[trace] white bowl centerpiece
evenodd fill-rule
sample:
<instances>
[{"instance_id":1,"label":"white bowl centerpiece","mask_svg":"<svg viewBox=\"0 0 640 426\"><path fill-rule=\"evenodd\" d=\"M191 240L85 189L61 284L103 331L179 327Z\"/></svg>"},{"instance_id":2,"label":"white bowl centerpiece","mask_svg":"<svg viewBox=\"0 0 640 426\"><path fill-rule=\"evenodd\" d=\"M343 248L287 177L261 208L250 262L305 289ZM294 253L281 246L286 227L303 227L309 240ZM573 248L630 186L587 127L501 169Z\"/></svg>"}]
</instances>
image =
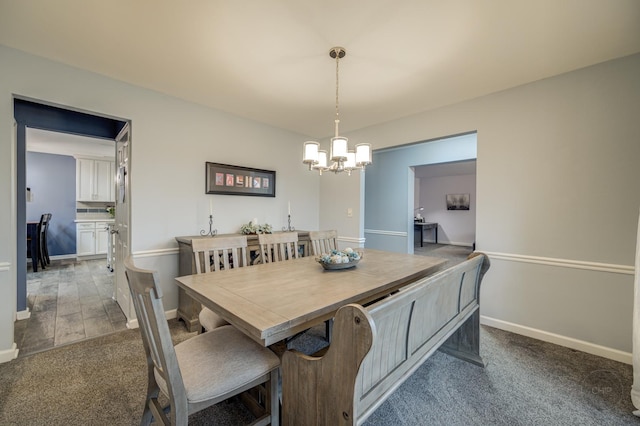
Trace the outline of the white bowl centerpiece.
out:
<instances>
[{"instance_id":1,"label":"white bowl centerpiece","mask_svg":"<svg viewBox=\"0 0 640 426\"><path fill-rule=\"evenodd\" d=\"M346 248L343 250L333 250L328 253L324 253L315 259L327 270L333 270L346 269L355 267L362 257L362 253L357 252L350 248Z\"/></svg>"}]
</instances>

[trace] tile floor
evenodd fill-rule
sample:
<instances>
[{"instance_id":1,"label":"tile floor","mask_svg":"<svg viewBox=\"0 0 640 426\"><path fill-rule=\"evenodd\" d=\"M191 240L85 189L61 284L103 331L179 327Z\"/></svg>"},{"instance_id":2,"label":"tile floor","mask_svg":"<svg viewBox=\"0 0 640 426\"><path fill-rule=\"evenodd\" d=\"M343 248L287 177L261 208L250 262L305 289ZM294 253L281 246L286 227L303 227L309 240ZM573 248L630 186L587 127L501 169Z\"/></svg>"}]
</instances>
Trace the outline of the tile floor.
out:
<instances>
[{"instance_id":1,"label":"tile floor","mask_svg":"<svg viewBox=\"0 0 640 426\"><path fill-rule=\"evenodd\" d=\"M50 266L35 273L29 270L27 274L27 293L28 305L31 312L30 318L15 322L15 340L19 350L19 357L49 349L58 346L126 329L126 318L117 303L112 299L114 284L114 273L107 270L105 260L78 261L74 259L52 260Z\"/></svg>"}]
</instances>

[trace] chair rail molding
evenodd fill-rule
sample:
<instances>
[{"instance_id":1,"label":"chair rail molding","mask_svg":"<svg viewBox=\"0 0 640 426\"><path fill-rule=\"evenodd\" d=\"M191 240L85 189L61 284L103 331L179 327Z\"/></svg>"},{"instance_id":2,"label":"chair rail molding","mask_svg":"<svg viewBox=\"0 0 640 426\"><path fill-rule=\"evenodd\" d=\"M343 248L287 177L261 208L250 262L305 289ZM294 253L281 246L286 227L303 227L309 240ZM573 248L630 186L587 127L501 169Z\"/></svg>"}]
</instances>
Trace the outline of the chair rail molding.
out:
<instances>
[{"instance_id":1,"label":"chair rail molding","mask_svg":"<svg viewBox=\"0 0 640 426\"><path fill-rule=\"evenodd\" d=\"M145 250L132 252L134 259L141 258L149 257L153 257L167 255L179 255L179 248L166 248L164 249L159 249Z\"/></svg>"},{"instance_id":2,"label":"chair rail molding","mask_svg":"<svg viewBox=\"0 0 640 426\"><path fill-rule=\"evenodd\" d=\"M338 236L337 239L338 242L351 243L356 244L360 246L364 245L366 238L362 238L348 237Z\"/></svg>"},{"instance_id":3,"label":"chair rail molding","mask_svg":"<svg viewBox=\"0 0 640 426\"><path fill-rule=\"evenodd\" d=\"M605 272L629 275L633 275L635 270L633 266L614 264L574 260L523 255L483 251L483 253L487 254L491 260L500 260L523 263L527 263L568 268Z\"/></svg>"},{"instance_id":4,"label":"chair rail molding","mask_svg":"<svg viewBox=\"0 0 640 426\"><path fill-rule=\"evenodd\" d=\"M397 231L380 230L368 229L364 229L365 235L366 233L373 234L392 236L407 237L408 233L407 232Z\"/></svg>"}]
</instances>

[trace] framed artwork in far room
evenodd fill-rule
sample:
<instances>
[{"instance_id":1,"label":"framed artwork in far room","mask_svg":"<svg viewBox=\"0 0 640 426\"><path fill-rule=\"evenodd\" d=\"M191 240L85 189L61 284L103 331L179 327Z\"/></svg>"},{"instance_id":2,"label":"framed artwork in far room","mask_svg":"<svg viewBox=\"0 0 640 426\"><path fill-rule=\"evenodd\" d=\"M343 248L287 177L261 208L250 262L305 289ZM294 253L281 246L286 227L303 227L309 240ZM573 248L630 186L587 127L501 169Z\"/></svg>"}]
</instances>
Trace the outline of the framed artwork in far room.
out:
<instances>
[{"instance_id":1,"label":"framed artwork in far room","mask_svg":"<svg viewBox=\"0 0 640 426\"><path fill-rule=\"evenodd\" d=\"M470 210L470 194L446 194L446 204L447 210Z\"/></svg>"}]
</instances>

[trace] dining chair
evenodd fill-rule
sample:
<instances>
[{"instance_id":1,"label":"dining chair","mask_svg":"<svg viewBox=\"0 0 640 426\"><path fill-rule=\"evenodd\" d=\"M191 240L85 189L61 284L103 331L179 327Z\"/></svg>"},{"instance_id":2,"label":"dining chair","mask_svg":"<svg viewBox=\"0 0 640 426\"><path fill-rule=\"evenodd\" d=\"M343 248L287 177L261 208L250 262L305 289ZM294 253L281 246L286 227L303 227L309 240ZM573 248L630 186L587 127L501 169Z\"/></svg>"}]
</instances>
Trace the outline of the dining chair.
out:
<instances>
[{"instance_id":1,"label":"dining chair","mask_svg":"<svg viewBox=\"0 0 640 426\"><path fill-rule=\"evenodd\" d=\"M315 256L319 256L325 253L329 253L333 250L337 250L337 230L328 230L324 231L310 231L309 236L312 248L312 254ZM333 319L325 320L325 337L328 342L331 342L332 335Z\"/></svg>"},{"instance_id":2,"label":"dining chair","mask_svg":"<svg viewBox=\"0 0 640 426\"><path fill-rule=\"evenodd\" d=\"M49 219L52 215L46 213L41 215L40 220L36 227L36 235L27 235L27 256L32 258L33 268L34 272L37 271L37 264L39 263L42 269L45 269L46 265L51 263L48 256L48 250L45 250L44 246L46 243L46 233ZM31 243L35 238L36 244Z\"/></svg>"},{"instance_id":3,"label":"dining chair","mask_svg":"<svg viewBox=\"0 0 640 426\"><path fill-rule=\"evenodd\" d=\"M298 247L298 232L282 232L284 233L270 234L258 234L258 237L262 260L263 263L279 262L282 261L299 258Z\"/></svg>"},{"instance_id":4,"label":"dining chair","mask_svg":"<svg viewBox=\"0 0 640 426\"><path fill-rule=\"evenodd\" d=\"M262 259L264 263L277 262L291 259L298 258L298 234L295 232L291 233L287 232L276 234L259 234L258 236ZM331 340L331 335L333 319L325 320L325 338L329 343ZM305 330L285 340L287 345L309 330Z\"/></svg>"},{"instance_id":5,"label":"dining chair","mask_svg":"<svg viewBox=\"0 0 640 426\"><path fill-rule=\"evenodd\" d=\"M324 253L329 253L333 250L337 249L337 230L327 230L325 231L309 231L309 237L311 242L312 250L312 254L315 256L319 256Z\"/></svg>"},{"instance_id":6,"label":"dining chair","mask_svg":"<svg viewBox=\"0 0 640 426\"><path fill-rule=\"evenodd\" d=\"M278 386L280 360L272 351L258 344L232 326L224 326L188 339L174 347L163 307L161 289L157 284L152 271L137 268L133 263L132 257L128 256L124 262L125 271L139 324L147 361L148 384L145 404L141 424L148 425L152 422L175 425L187 425L189 415L258 386L263 414L252 424L257 425L279 425L279 409ZM168 401L168 407L163 407L159 399Z\"/></svg>"},{"instance_id":7,"label":"dining chair","mask_svg":"<svg viewBox=\"0 0 640 426\"><path fill-rule=\"evenodd\" d=\"M221 237L192 239L192 247L196 274L204 274L209 273L223 269L227 270L232 268L249 266L247 254L247 240L246 236L238 236L236 237ZM199 314L199 321L201 326L205 331L209 331L221 326L228 324L224 319L210 309L203 307Z\"/></svg>"},{"instance_id":8,"label":"dining chair","mask_svg":"<svg viewBox=\"0 0 640 426\"><path fill-rule=\"evenodd\" d=\"M41 258L41 263L45 264L50 265L50 259L48 251L48 244L47 240L49 223L50 223L52 217L52 213L47 213L42 215L41 219L40 228L40 251L39 255Z\"/></svg>"}]
</instances>

